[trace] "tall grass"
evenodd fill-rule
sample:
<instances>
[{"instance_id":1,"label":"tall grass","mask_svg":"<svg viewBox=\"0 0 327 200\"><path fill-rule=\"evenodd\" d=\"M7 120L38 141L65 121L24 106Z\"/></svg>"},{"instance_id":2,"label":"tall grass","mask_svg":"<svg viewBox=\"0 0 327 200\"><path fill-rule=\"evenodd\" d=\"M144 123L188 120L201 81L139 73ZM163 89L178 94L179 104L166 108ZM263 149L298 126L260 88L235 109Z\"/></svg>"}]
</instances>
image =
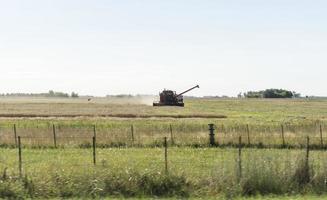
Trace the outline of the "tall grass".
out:
<instances>
[{"instance_id":1,"label":"tall grass","mask_svg":"<svg viewBox=\"0 0 327 200\"><path fill-rule=\"evenodd\" d=\"M242 153L242 177L238 173L237 149L204 148L200 149L188 148L169 148L168 153L168 175L164 169L164 152L162 148L124 148L102 149L97 150L98 160L97 166L93 166L91 149L82 149L70 148L66 149L48 149L44 150L32 149L23 149L23 177L19 177L17 166L17 152L13 149L0 149L0 157L1 161L0 168L0 198L32 197L45 198L55 197L60 198L84 197L97 197L102 198L110 196L121 197L188 197L205 196L212 197L224 195L228 198L240 196L312 194L319 195L327 195L327 190L326 180L327 176L327 154L323 151L311 151L309 159L309 165L305 165L305 150L300 150L244 149Z\"/></svg>"},{"instance_id":2,"label":"tall grass","mask_svg":"<svg viewBox=\"0 0 327 200\"><path fill-rule=\"evenodd\" d=\"M23 144L36 147L48 146L52 147L54 142L53 129L53 125L55 126L57 142L58 146L90 146L94 132L94 126L96 126L96 134L99 147L132 146L160 146L163 137L167 137L174 142L175 146L195 146L199 147L208 145L208 123L211 121L199 120L179 120L175 121L159 120L120 120L106 121L74 120L70 121L52 120L36 120L12 121L0 122L0 144L4 145L13 145L15 142L13 126L16 124L17 135L23 137ZM217 121L215 124L215 138L218 144L222 146L232 146L238 143L238 138L240 135L247 146L266 147L281 147L283 142L282 135L282 125L284 134L285 146L290 147L305 147L305 136L310 136L312 145L323 149L327 143L326 126L325 121L314 121L316 120L290 124L291 123L281 124L277 123L269 124L244 124L227 121ZM320 124L322 127L322 139L320 133ZM172 128L172 134L170 131L170 125ZM133 135L132 133L131 126L133 126Z\"/></svg>"}]
</instances>

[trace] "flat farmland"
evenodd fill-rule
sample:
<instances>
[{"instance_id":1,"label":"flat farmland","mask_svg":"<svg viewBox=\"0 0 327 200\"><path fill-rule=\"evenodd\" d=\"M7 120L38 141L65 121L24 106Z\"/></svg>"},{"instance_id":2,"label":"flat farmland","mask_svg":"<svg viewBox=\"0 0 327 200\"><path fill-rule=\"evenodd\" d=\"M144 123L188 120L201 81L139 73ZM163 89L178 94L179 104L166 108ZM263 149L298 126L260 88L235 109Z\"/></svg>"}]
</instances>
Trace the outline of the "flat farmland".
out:
<instances>
[{"instance_id":1,"label":"flat farmland","mask_svg":"<svg viewBox=\"0 0 327 200\"><path fill-rule=\"evenodd\" d=\"M14 125L19 136L33 138L24 140L29 144L38 145L47 145L53 143L53 129L54 127L61 144L78 144L89 143L96 125L97 136L104 145L115 146L136 144L140 146L145 145L156 145L162 142L162 137L167 137L180 145L200 145L207 144L208 138L208 123L214 123L216 131L216 140L223 144L234 144L238 142L238 137L242 136L245 143L259 145L263 144L272 145L281 145L284 136L284 143L292 145L304 145L306 136L312 137L312 143L318 145L325 144L325 131L327 111L327 100L321 99L270 99L266 100L256 99L186 99L186 107L151 107L152 98L145 99L136 97L130 98L112 98L92 98L90 102L85 98L68 99L48 98L0 98L0 143L13 144L13 131Z\"/></svg>"},{"instance_id":2,"label":"flat farmland","mask_svg":"<svg viewBox=\"0 0 327 200\"><path fill-rule=\"evenodd\" d=\"M90 117L106 116L111 117L140 117L144 116L151 117L171 117L193 117L200 116L199 118L213 117L214 118L226 117L231 121L254 122L288 122L300 120L325 120L327 115L327 99L270 99L266 100L258 99L205 99L201 98L193 99L187 99L184 108L178 107L151 107L152 98L145 99L136 97L130 98L92 98L90 102L85 98L80 98L76 99L72 98L68 99L46 98L21 98L0 98L0 116L10 116L14 117L29 116L39 116L58 117L62 116L81 117L85 116Z\"/></svg>"},{"instance_id":3,"label":"flat farmland","mask_svg":"<svg viewBox=\"0 0 327 200\"><path fill-rule=\"evenodd\" d=\"M327 100L317 99L260 100L256 99L186 99L184 108L178 107L153 107L149 104L153 99L129 98L93 98L89 102L87 98L67 99L43 98L0 98L0 198L22 199L23 198L160 198L255 199L302 199L301 195L305 194L310 199L325 199L327 193L326 132ZM215 145L209 145L208 123L213 123L215 130Z\"/></svg>"}]
</instances>

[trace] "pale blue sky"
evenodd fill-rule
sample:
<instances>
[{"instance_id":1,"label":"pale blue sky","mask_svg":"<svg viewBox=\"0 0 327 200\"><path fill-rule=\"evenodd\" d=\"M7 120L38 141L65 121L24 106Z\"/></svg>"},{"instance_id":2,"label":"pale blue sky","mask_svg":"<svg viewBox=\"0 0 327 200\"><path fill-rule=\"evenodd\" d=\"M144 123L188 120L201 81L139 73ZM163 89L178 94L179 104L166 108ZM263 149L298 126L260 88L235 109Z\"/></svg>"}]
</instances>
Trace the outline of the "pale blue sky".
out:
<instances>
[{"instance_id":1,"label":"pale blue sky","mask_svg":"<svg viewBox=\"0 0 327 200\"><path fill-rule=\"evenodd\" d=\"M184 0L150 0L146 1L138 0L112 0L29 0L0 0L0 92L44 92L50 89L67 92L74 91L84 94L100 95L126 93L137 94L157 94L162 88L171 88L180 91L199 83L201 88L193 91L191 95L235 95L239 92L269 88L283 88L295 90L305 95L327 95L327 1L275 0Z\"/></svg>"}]
</instances>

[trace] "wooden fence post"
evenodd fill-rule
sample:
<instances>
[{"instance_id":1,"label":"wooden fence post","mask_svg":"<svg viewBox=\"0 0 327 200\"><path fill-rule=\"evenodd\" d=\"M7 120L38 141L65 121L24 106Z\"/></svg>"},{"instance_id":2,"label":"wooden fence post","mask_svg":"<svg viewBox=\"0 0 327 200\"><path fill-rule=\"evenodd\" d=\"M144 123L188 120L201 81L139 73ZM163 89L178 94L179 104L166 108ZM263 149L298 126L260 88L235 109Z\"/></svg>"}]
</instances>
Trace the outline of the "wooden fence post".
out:
<instances>
[{"instance_id":1,"label":"wooden fence post","mask_svg":"<svg viewBox=\"0 0 327 200\"><path fill-rule=\"evenodd\" d=\"M93 149L93 164L96 165L96 139L93 135L92 139Z\"/></svg>"},{"instance_id":2,"label":"wooden fence post","mask_svg":"<svg viewBox=\"0 0 327 200\"><path fill-rule=\"evenodd\" d=\"M168 156L167 147L168 149L167 141L167 137L164 137L164 142L165 154L164 152L165 160L165 172L168 173Z\"/></svg>"},{"instance_id":3,"label":"wooden fence post","mask_svg":"<svg viewBox=\"0 0 327 200\"><path fill-rule=\"evenodd\" d=\"M97 138L96 125L93 125L93 136L95 139L95 144L97 140Z\"/></svg>"},{"instance_id":4,"label":"wooden fence post","mask_svg":"<svg viewBox=\"0 0 327 200\"><path fill-rule=\"evenodd\" d=\"M309 158L310 144L310 139L308 135L307 138L306 151L305 166L306 174L305 172L306 176L306 180L307 178L306 182L309 182L310 180L309 162Z\"/></svg>"},{"instance_id":5,"label":"wooden fence post","mask_svg":"<svg viewBox=\"0 0 327 200\"><path fill-rule=\"evenodd\" d=\"M93 135L96 139L96 125L93 125Z\"/></svg>"},{"instance_id":6,"label":"wooden fence post","mask_svg":"<svg viewBox=\"0 0 327 200\"><path fill-rule=\"evenodd\" d=\"M214 124L208 124L209 128L209 145L211 146L215 146L216 145L215 140L215 136L214 132L215 128L214 130Z\"/></svg>"},{"instance_id":7,"label":"wooden fence post","mask_svg":"<svg viewBox=\"0 0 327 200\"><path fill-rule=\"evenodd\" d=\"M285 142L284 131L284 127L285 126L281 125L281 130L282 142L282 146L285 147Z\"/></svg>"},{"instance_id":8,"label":"wooden fence post","mask_svg":"<svg viewBox=\"0 0 327 200\"><path fill-rule=\"evenodd\" d=\"M134 127L135 126L131 125L131 133L132 145L134 145Z\"/></svg>"},{"instance_id":9,"label":"wooden fence post","mask_svg":"<svg viewBox=\"0 0 327 200\"><path fill-rule=\"evenodd\" d=\"M19 174L21 178L22 176L22 158L21 143L21 138L22 137L18 136L18 154L19 168Z\"/></svg>"},{"instance_id":10,"label":"wooden fence post","mask_svg":"<svg viewBox=\"0 0 327 200\"><path fill-rule=\"evenodd\" d=\"M309 158L310 144L310 139L308 135L307 137L306 152L306 162L308 165Z\"/></svg>"},{"instance_id":11,"label":"wooden fence post","mask_svg":"<svg viewBox=\"0 0 327 200\"><path fill-rule=\"evenodd\" d=\"M13 127L14 133L15 146L17 147L17 134L16 125L15 123Z\"/></svg>"},{"instance_id":12,"label":"wooden fence post","mask_svg":"<svg viewBox=\"0 0 327 200\"><path fill-rule=\"evenodd\" d=\"M53 135L54 143L54 147L57 148L57 144L56 135L56 129L54 123L52 127L53 129Z\"/></svg>"},{"instance_id":13,"label":"wooden fence post","mask_svg":"<svg viewBox=\"0 0 327 200\"><path fill-rule=\"evenodd\" d=\"M249 125L248 124L246 125L247 133L248 145L250 145L251 144L250 139L250 134Z\"/></svg>"},{"instance_id":14,"label":"wooden fence post","mask_svg":"<svg viewBox=\"0 0 327 200\"><path fill-rule=\"evenodd\" d=\"M172 126L170 123L170 135L171 141L171 145L174 145L174 141L173 134Z\"/></svg>"},{"instance_id":15,"label":"wooden fence post","mask_svg":"<svg viewBox=\"0 0 327 200\"><path fill-rule=\"evenodd\" d=\"M242 138L243 137L239 136L238 152L238 181L239 183L242 177L242 156L241 158L242 152Z\"/></svg>"},{"instance_id":16,"label":"wooden fence post","mask_svg":"<svg viewBox=\"0 0 327 200\"><path fill-rule=\"evenodd\" d=\"M320 123L320 139L321 147L322 149L324 144L323 143L323 133L322 126Z\"/></svg>"}]
</instances>

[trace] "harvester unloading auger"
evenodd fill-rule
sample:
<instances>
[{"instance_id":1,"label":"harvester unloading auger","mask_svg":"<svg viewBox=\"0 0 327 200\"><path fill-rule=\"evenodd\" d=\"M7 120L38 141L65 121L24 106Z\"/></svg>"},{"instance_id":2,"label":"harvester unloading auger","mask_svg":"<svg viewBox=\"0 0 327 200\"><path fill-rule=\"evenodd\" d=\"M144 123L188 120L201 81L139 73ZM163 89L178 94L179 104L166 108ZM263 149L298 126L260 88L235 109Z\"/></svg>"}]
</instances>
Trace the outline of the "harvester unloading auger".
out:
<instances>
[{"instance_id":1,"label":"harvester unloading auger","mask_svg":"<svg viewBox=\"0 0 327 200\"><path fill-rule=\"evenodd\" d=\"M159 102L155 102L154 101L153 106L179 106L184 107L183 97L182 95L196 88L199 88L199 85L197 85L179 94L176 94L176 92L171 90L164 90L159 94L160 98L160 100Z\"/></svg>"}]
</instances>

